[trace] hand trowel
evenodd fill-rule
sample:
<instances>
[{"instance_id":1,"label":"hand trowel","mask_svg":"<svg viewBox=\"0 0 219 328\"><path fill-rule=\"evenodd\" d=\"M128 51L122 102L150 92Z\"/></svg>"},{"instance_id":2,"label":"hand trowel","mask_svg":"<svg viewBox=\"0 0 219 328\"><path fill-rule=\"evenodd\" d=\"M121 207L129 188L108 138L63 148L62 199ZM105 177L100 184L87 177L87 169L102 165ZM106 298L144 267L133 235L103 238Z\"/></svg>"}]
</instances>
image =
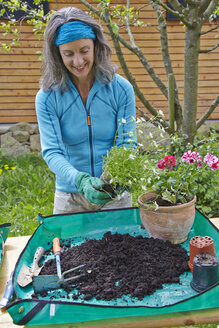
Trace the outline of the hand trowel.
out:
<instances>
[{"instance_id":1,"label":"hand trowel","mask_svg":"<svg viewBox=\"0 0 219 328\"><path fill-rule=\"evenodd\" d=\"M33 263L32 263L31 267L29 267L25 264L23 264L17 278L17 283L22 287L24 287L31 283L32 281L33 276L35 276L39 275L40 271L41 271L42 267L39 267L38 263L45 251L46 250L42 247L38 247L34 255Z\"/></svg>"}]
</instances>

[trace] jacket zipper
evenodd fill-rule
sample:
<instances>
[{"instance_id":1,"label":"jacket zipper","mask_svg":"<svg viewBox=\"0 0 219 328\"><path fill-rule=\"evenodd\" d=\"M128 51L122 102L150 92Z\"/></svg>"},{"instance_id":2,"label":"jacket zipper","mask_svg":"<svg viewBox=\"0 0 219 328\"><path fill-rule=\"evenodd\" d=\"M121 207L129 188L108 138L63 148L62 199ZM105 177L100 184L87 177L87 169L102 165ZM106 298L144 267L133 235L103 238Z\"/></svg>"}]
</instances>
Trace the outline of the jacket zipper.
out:
<instances>
[{"instance_id":1,"label":"jacket zipper","mask_svg":"<svg viewBox=\"0 0 219 328\"><path fill-rule=\"evenodd\" d=\"M93 152L92 137L91 121L90 116L90 106L88 110L86 109L87 114L87 118L89 133L89 142L90 146L91 158L91 170L93 178L95 176L94 171L94 159Z\"/></svg>"},{"instance_id":2,"label":"jacket zipper","mask_svg":"<svg viewBox=\"0 0 219 328\"><path fill-rule=\"evenodd\" d=\"M78 92L81 99L81 101L86 112L87 118L88 127L89 135L89 142L91 157L91 174L94 178L95 174L94 169L94 160L92 140L92 131L91 126L90 109L90 105L88 109L87 108L84 104L84 103L81 97L79 92Z\"/></svg>"}]
</instances>

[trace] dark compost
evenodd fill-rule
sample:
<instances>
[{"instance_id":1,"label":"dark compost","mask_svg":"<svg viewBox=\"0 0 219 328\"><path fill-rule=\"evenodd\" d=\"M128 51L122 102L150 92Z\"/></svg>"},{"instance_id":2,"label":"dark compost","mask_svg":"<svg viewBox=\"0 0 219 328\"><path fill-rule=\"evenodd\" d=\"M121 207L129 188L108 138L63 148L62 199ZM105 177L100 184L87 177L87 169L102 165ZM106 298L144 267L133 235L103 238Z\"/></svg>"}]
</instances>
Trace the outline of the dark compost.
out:
<instances>
[{"instance_id":1,"label":"dark compost","mask_svg":"<svg viewBox=\"0 0 219 328\"><path fill-rule=\"evenodd\" d=\"M67 282L62 288L69 294L71 291L71 298L75 300L80 299L88 300L94 297L99 300L110 300L120 298L124 295L128 295L132 298L143 299L145 295L151 295L158 289L162 289L163 283L180 283L179 276L189 270L188 265L189 257L185 249L180 245L174 245L169 242L158 239L140 236L132 236L128 234L123 234L106 232L101 240L92 239L88 239L80 245L76 246L70 248L70 242L61 241L62 252L61 255L61 264L62 272L82 264L86 264L84 268L74 274L86 273L86 275L73 283L72 281ZM55 259L49 259L45 264L40 274L43 275L57 274ZM46 296L47 292L41 294L41 296ZM77 288L75 291L75 284Z\"/></svg>"}]
</instances>

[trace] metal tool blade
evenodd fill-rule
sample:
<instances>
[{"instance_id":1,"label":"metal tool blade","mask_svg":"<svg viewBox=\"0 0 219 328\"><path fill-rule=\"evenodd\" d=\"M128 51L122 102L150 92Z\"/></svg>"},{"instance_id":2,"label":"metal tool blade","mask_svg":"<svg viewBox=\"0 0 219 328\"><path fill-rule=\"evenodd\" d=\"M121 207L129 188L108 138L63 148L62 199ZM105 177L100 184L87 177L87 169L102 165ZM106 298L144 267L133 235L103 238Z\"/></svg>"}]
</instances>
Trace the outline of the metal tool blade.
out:
<instances>
[{"instance_id":1,"label":"metal tool blade","mask_svg":"<svg viewBox=\"0 0 219 328\"><path fill-rule=\"evenodd\" d=\"M65 283L66 282L73 281L85 276L85 273L82 273L78 275L70 277L65 279L65 275L69 273L79 269L85 266L86 265L80 265L78 266L73 268L62 273L61 278L61 279L56 275L48 275L34 276L32 279L34 291L36 293L40 293L45 291L49 291L49 290L62 288Z\"/></svg>"},{"instance_id":2,"label":"metal tool blade","mask_svg":"<svg viewBox=\"0 0 219 328\"><path fill-rule=\"evenodd\" d=\"M53 289L57 289L61 288L61 282L59 283L60 280L58 276L54 275L43 275L41 276L34 276L32 279L33 286L35 294L36 293L40 293L46 291L52 290Z\"/></svg>"},{"instance_id":3,"label":"metal tool blade","mask_svg":"<svg viewBox=\"0 0 219 328\"><path fill-rule=\"evenodd\" d=\"M38 264L40 259L41 258L45 251L43 247L38 247L35 253L33 262L31 266L32 267L29 267L25 264L23 264L17 278L17 282L21 287L25 287L26 286L32 282L32 277L35 276L39 275L40 272L42 268L41 266L40 268Z\"/></svg>"}]
</instances>

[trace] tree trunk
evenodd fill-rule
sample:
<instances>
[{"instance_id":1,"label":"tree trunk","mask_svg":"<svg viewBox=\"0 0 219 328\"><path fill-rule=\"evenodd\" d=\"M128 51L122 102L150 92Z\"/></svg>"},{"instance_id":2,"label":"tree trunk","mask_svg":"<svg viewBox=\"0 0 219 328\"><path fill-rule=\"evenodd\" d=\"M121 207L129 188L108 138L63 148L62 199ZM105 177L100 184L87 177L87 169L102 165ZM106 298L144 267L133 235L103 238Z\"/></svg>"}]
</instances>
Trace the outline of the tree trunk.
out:
<instances>
[{"instance_id":1,"label":"tree trunk","mask_svg":"<svg viewBox=\"0 0 219 328\"><path fill-rule=\"evenodd\" d=\"M200 36L201 26L196 26L190 27L186 27L185 38L184 68L184 105L183 126L183 130L182 132L184 136L186 142L192 143L196 132L197 103L198 81L198 64L200 45Z\"/></svg>"}]
</instances>

